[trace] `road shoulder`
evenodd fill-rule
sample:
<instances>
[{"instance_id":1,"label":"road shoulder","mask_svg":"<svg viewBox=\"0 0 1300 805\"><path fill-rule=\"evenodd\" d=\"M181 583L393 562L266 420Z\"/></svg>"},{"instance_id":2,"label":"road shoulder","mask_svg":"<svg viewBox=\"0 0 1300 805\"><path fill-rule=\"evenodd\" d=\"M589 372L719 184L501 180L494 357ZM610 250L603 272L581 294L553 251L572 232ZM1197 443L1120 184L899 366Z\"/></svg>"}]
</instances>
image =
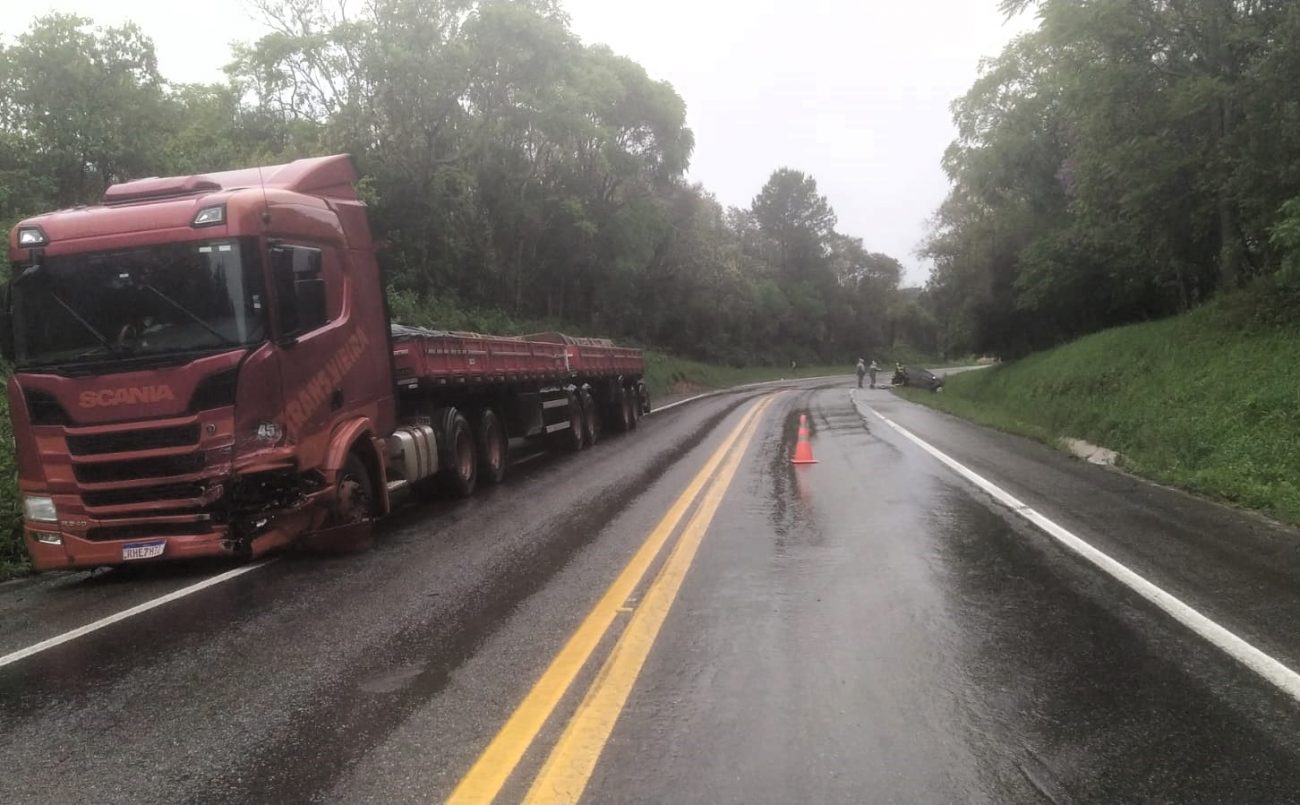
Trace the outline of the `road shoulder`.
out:
<instances>
[{"instance_id":1,"label":"road shoulder","mask_svg":"<svg viewBox=\"0 0 1300 805\"><path fill-rule=\"evenodd\" d=\"M1027 504L1294 667L1300 666L1300 650L1293 638L1293 625L1300 616L1300 533L1296 529L1107 468L1089 464L1033 440L985 427L886 393L855 395L856 406L867 420L872 409L891 419ZM883 432L879 423L867 421L868 428ZM936 461L934 472L951 472ZM990 506L1003 508L990 498Z\"/></svg>"}]
</instances>

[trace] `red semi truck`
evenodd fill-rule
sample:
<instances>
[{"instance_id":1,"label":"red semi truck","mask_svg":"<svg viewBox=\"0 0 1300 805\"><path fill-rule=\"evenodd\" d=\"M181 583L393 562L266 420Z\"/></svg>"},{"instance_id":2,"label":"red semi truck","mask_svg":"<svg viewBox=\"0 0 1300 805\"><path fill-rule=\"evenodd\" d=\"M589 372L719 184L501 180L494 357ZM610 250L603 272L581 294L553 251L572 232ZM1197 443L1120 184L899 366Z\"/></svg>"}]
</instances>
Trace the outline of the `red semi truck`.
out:
<instances>
[{"instance_id":1,"label":"red semi truck","mask_svg":"<svg viewBox=\"0 0 1300 805\"><path fill-rule=\"evenodd\" d=\"M641 353L601 339L577 339L551 332L517 339L392 325L365 211L354 189L356 175L348 156L331 156L254 169L128 182L109 187L99 204L22 220L10 233L13 275L0 334L14 370L8 384L27 550L39 571L204 556L255 557L309 535L364 542L372 521L409 493L469 496L478 484L500 482L506 470L509 438L529 438L580 451L604 430L629 431L648 408Z\"/></svg>"}]
</instances>

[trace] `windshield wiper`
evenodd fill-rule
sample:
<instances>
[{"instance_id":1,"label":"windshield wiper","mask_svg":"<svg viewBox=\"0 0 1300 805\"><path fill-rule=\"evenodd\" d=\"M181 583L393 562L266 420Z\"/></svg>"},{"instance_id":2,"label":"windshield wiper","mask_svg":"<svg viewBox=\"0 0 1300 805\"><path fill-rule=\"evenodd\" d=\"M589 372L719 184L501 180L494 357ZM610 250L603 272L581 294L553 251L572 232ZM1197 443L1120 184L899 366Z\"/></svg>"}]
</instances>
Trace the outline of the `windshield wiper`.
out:
<instances>
[{"instance_id":1,"label":"windshield wiper","mask_svg":"<svg viewBox=\"0 0 1300 805\"><path fill-rule=\"evenodd\" d=\"M230 346L240 346L239 342L231 339L193 312L148 282L143 280L140 286L150 291L218 338L223 345Z\"/></svg>"},{"instance_id":2,"label":"windshield wiper","mask_svg":"<svg viewBox=\"0 0 1300 805\"><path fill-rule=\"evenodd\" d=\"M100 342L101 346L111 354L116 355L120 354L118 349L88 321L56 293L51 290L48 295L58 304L75 320L81 325Z\"/></svg>"}]
</instances>

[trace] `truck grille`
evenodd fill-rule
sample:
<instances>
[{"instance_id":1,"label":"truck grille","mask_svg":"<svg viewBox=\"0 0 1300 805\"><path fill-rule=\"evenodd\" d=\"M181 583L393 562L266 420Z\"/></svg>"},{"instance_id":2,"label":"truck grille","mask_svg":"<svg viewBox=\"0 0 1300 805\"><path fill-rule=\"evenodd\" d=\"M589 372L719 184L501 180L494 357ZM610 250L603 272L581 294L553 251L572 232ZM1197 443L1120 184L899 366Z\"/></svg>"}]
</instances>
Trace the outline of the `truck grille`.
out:
<instances>
[{"instance_id":1,"label":"truck grille","mask_svg":"<svg viewBox=\"0 0 1300 805\"><path fill-rule=\"evenodd\" d=\"M197 422L185 425L145 430L120 431L97 434L78 435L68 434L67 441L70 452L74 455L92 455L149 450L194 445L199 442L199 426Z\"/></svg>"},{"instance_id":2,"label":"truck grille","mask_svg":"<svg viewBox=\"0 0 1300 805\"><path fill-rule=\"evenodd\" d=\"M76 464L73 468L77 481L86 484L95 484L151 478L163 478L193 474L202 470L205 464L205 458L202 452L178 456L168 456L91 464Z\"/></svg>"},{"instance_id":3,"label":"truck grille","mask_svg":"<svg viewBox=\"0 0 1300 805\"><path fill-rule=\"evenodd\" d=\"M181 523L146 523L92 528L87 533L87 539L93 541L103 541L175 536L190 536L211 533L211 526L204 522Z\"/></svg>"},{"instance_id":4,"label":"truck grille","mask_svg":"<svg viewBox=\"0 0 1300 805\"><path fill-rule=\"evenodd\" d=\"M228 528L230 507L224 498L234 450L231 438L233 412L180 415L146 421L134 420L96 425L65 423L59 430L61 438L46 433L48 448L63 451L56 480L61 494L78 497L76 505L69 501L67 516L73 524L84 518L84 539L100 543L174 537L217 538ZM228 406L232 373L223 373L194 395L199 406Z\"/></svg>"},{"instance_id":5,"label":"truck grille","mask_svg":"<svg viewBox=\"0 0 1300 805\"><path fill-rule=\"evenodd\" d=\"M183 483L137 488L102 491L89 491L82 494L83 502L90 507L100 507L119 506L158 501L187 500L201 497L206 491L203 485L195 483Z\"/></svg>"}]
</instances>

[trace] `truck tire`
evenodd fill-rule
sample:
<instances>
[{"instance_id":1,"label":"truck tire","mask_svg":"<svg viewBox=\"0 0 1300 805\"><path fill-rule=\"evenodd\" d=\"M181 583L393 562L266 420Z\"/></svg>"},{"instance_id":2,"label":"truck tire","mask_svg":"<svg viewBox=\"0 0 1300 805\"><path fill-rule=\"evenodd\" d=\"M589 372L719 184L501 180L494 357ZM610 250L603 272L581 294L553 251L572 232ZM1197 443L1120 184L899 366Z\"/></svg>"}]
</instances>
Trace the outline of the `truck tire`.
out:
<instances>
[{"instance_id":1,"label":"truck tire","mask_svg":"<svg viewBox=\"0 0 1300 805\"><path fill-rule=\"evenodd\" d=\"M630 428L628 403L626 394L622 386L617 386L614 390L612 397L607 409L608 413L608 421L611 431L618 433L627 432Z\"/></svg>"},{"instance_id":2,"label":"truck tire","mask_svg":"<svg viewBox=\"0 0 1300 805\"><path fill-rule=\"evenodd\" d=\"M567 408L569 427L559 431L555 435L557 446L561 449L568 452L577 452L583 449L587 444L584 434L584 425L585 417L580 396L575 390L568 393L568 401Z\"/></svg>"},{"instance_id":3,"label":"truck tire","mask_svg":"<svg viewBox=\"0 0 1300 805\"><path fill-rule=\"evenodd\" d=\"M580 391L579 396L583 413L583 421L584 439L589 447L598 443L600 436L600 415L594 400L589 390L584 388Z\"/></svg>"},{"instance_id":4,"label":"truck tire","mask_svg":"<svg viewBox=\"0 0 1300 805\"><path fill-rule=\"evenodd\" d=\"M477 469L480 481L487 484L498 484L504 479L507 465L508 439L503 422L492 408L484 408L478 415L474 432L477 450Z\"/></svg>"},{"instance_id":5,"label":"truck tire","mask_svg":"<svg viewBox=\"0 0 1300 805\"><path fill-rule=\"evenodd\" d=\"M477 453L473 431L467 419L454 406L439 410L435 423L438 440L440 469L438 475L441 486L452 495L464 498L473 495L477 479Z\"/></svg>"},{"instance_id":6,"label":"truck tire","mask_svg":"<svg viewBox=\"0 0 1300 805\"><path fill-rule=\"evenodd\" d=\"M630 388L625 391L624 395L627 423L627 431L635 430L640 417L640 404L634 389Z\"/></svg>"},{"instance_id":7,"label":"truck tire","mask_svg":"<svg viewBox=\"0 0 1300 805\"><path fill-rule=\"evenodd\" d=\"M375 498L373 483L365 463L357 453L350 452L337 478L334 503L327 526L347 525L375 518L378 508Z\"/></svg>"},{"instance_id":8,"label":"truck tire","mask_svg":"<svg viewBox=\"0 0 1300 805\"><path fill-rule=\"evenodd\" d=\"M637 386L637 394L641 412L643 416L651 413L651 402L647 385L642 381L638 381Z\"/></svg>"},{"instance_id":9,"label":"truck tire","mask_svg":"<svg viewBox=\"0 0 1300 805\"><path fill-rule=\"evenodd\" d=\"M320 555L335 556L357 553L368 549L373 541L373 531L370 522L378 516L379 504L371 473L366 461L356 452L350 452L336 475L334 494L324 521L319 529L303 535L298 545L301 549Z\"/></svg>"}]
</instances>

